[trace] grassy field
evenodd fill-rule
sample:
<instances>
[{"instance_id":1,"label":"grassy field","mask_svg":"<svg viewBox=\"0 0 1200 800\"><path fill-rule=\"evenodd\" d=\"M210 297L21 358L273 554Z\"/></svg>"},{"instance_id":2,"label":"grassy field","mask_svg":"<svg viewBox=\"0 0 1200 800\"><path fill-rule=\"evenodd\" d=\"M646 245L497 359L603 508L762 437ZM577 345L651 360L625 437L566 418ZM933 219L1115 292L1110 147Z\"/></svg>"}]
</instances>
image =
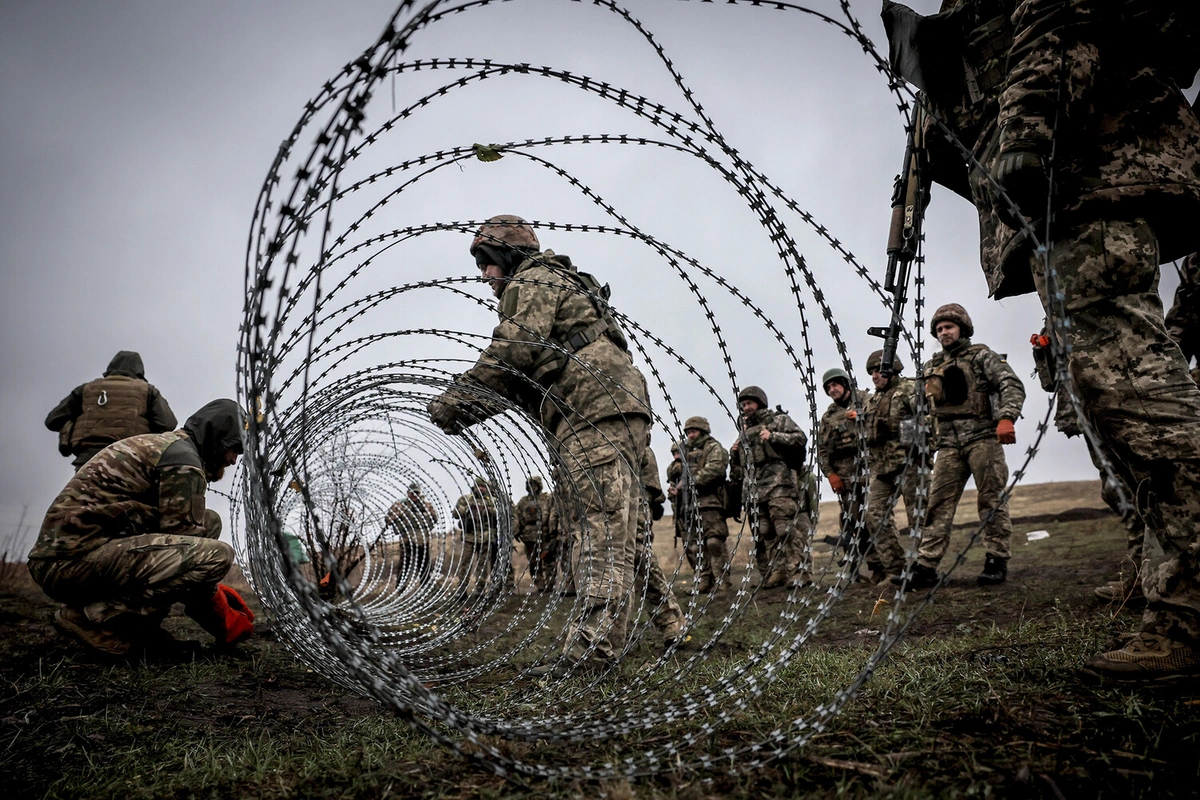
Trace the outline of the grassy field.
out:
<instances>
[{"instance_id":1,"label":"grassy field","mask_svg":"<svg viewBox=\"0 0 1200 800\"><path fill-rule=\"evenodd\" d=\"M670 772L629 781L554 781L498 777L429 742L391 712L312 673L275 639L267 618L233 658L201 648L171 660L114 665L91 657L55 635L47 619L54 606L16 569L8 569L0 593L0 770L9 797L423 797L436 798L517 797L709 798L724 797L1192 797L1200 790L1200 686L1141 689L1088 686L1078 666L1114 636L1137 626L1137 613L1099 604L1091 589L1114 575L1124 549L1124 532L1113 517L1058 523L1044 520L1062 510L1098 507L1098 485L1090 482L1027 487L1014 500L1014 554L1008 584L984 591L973 584L983 557L975 549L854 701L805 747L755 772ZM869 655L890 591L860 583L850 588L815 641L792 660L782 677L732 722L720 727L700 752L759 740L856 676ZM762 592L694 677L696 686L732 667L777 622L785 594ZM694 728L692 723L594 744L511 745L513 751L547 763L586 764L637 751ZM717 600L693 633L700 640L718 623L730 598ZM173 615L166 624L180 638L205 638L188 619ZM656 539L665 564L677 558L667 534ZM1025 545L1024 532L1047 530L1051 537ZM735 581L744 567L744 555L736 559ZM637 672L639 652L623 673ZM490 624L503 625L506 608Z\"/></svg>"}]
</instances>

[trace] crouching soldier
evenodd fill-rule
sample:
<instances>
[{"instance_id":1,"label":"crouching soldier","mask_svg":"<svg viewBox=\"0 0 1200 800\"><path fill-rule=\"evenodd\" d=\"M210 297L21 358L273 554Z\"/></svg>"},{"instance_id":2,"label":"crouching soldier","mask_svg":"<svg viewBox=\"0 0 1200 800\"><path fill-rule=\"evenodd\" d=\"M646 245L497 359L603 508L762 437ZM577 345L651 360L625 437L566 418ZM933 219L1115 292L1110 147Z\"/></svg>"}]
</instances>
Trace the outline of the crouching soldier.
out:
<instances>
[{"instance_id":1,"label":"crouching soldier","mask_svg":"<svg viewBox=\"0 0 1200 800\"><path fill-rule=\"evenodd\" d=\"M222 520L204 505L207 483L219 480L242 452L243 415L234 400L215 400L197 411L180 430L127 437L101 450L78 471L48 509L36 544L28 558L30 574L48 596L64 604L54 615L54 624L62 633L103 654L122 656L173 640L160 626L174 602L184 603L185 612L216 638L218 645L230 645L251 635L253 615L235 591L219 583L233 565L233 548L218 540Z\"/></svg>"}]
</instances>

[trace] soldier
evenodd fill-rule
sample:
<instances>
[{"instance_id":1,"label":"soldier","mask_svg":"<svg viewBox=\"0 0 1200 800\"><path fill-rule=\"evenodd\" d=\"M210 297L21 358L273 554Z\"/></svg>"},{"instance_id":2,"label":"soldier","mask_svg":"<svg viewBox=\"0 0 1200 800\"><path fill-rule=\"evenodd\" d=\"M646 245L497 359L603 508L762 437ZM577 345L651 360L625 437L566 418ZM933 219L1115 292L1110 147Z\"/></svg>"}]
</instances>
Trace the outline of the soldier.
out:
<instances>
[{"instance_id":1,"label":"soldier","mask_svg":"<svg viewBox=\"0 0 1200 800\"><path fill-rule=\"evenodd\" d=\"M942 29L953 38L936 42L928 54L965 63L973 80L928 88L933 114L978 157L982 169L965 163L960 150L933 125L927 133L931 178L972 199L979 212L982 266L996 300L1036 290L1052 320L1061 307L1071 322L1060 334L1071 347L1068 368L1085 415L1114 456L1114 465L1127 486L1148 487L1138 506L1161 553L1152 559L1142 583L1148 601L1139 634L1122 647L1097 656L1085 667L1090 674L1111 679L1150 680L1200 672L1200 393L1164 324L1158 288L1159 265L1197 250L1195 220L1200 209L1200 123L1179 88L1192 82L1198 68L1195 2L1098 4L1095 0L948 0L962 25ZM995 193L989 174L997 178L1020 207L1014 210ZM1046 248L1039 250L1022 223L1026 220ZM1053 236L1045 237L1045 212L1053 213ZM1043 144L1051 138L1055 145L1049 157Z\"/></svg>"},{"instance_id":2,"label":"soldier","mask_svg":"<svg viewBox=\"0 0 1200 800\"><path fill-rule=\"evenodd\" d=\"M395 568L398 585L409 583L423 584L429 579L432 569L430 553L430 543L438 517L433 505L426 500L419 484L414 482L408 486L406 498L393 504L385 516L385 527L397 537L399 552Z\"/></svg>"},{"instance_id":3,"label":"soldier","mask_svg":"<svg viewBox=\"0 0 1200 800\"><path fill-rule=\"evenodd\" d=\"M218 645L229 645L251 635L253 615L235 591L219 583L233 565L233 548L217 540L221 531L221 517L204 506L208 482L219 480L242 451L243 416L234 400L215 400L197 411L179 431L126 437L101 450L76 473L48 509L37 542L28 557L30 574L48 596L64 604L52 618L60 632L101 653L116 656L175 642L160 626L175 602L184 603L185 612L216 638Z\"/></svg>"},{"instance_id":4,"label":"soldier","mask_svg":"<svg viewBox=\"0 0 1200 800\"><path fill-rule=\"evenodd\" d=\"M626 339L607 303L608 291L591 276L578 271L568 257L542 251L532 227L518 216L502 215L489 219L476 234L469 251L500 302L500 320L489 346L474 365L428 406L432 421L451 434L517 405L539 420L562 465L572 498L580 503L580 547L575 559L575 588L582 598L579 616L570 624L561 662L537 668L540 674L567 675L580 661L590 660L589 668L611 665L624 646L613 623L631 590L641 491L638 475L650 417L647 384L629 354Z\"/></svg>"},{"instance_id":5,"label":"soldier","mask_svg":"<svg viewBox=\"0 0 1200 800\"><path fill-rule=\"evenodd\" d=\"M894 498L902 494L905 504L909 531L914 527L918 476L918 464L915 460L905 465L914 443L916 426L913 382L900 376L903 366L897 357L892 364L892 376L884 377L881 372L883 350L877 350L867 359L866 370L870 375L876 392L866 399L865 423L871 475L866 508L866 525L871 538L871 549L866 558L873 583L880 583L886 576L897 574L904 568L905 550L894 520Z\"/></svg>"},{"instance_id":6,"label":"soldier","mask_svg":"<svg viewBox=\"0 0 1200 800\"><path fill-rule=\"evenodd\" d=\"M48 414L45 424L48 429L59 433L59 451L63 456L74 455L72 465L77 469L109 444L127 437L148 433L159 433L173 430L178 422L167 402L156 388L145 380L143 362L139 352L121 350L112 358L103 377L78 386Z\"/></svg>"},{"instance_id":7,"label":"soldier","mask_svg":"<svg viewBox=\"0 0 1200 800\"><path fill-rule=\"evenodd\" d=\"M931 332L943 347L923 367L926 394L934 423L933 442L935 453L926 526L908 584L910 588L929 588L938 582L937 566L948 547L957 505L969 478L974 477L977 489L977 504L986 552L985 567L977 579L978 585L996 585L1006 580L1012 530L1006 502L1000 500L1009 474L1001 446L1016 443L1014 422L1020 415L1025 396L1024 386L1004 358L985 345L972 343L973 323L964 308L956 303L940 306L931 318ZM904 582L902 574L891 579L898 585Z\"/></svg>"},{"instance_id":8,"label":"soldier","mask_svg":"<svg viewBox=\"0 0 1200 800\"><path fill-rule=\"evenodd\" d=\"M670 448L673 458L666 470L666 475L668 482L667 496L671 503L675 546L682 540L686 540L687 534L686 505L686 496L679 491L683 473L683 465L680 447L678 442L672 442Z\"/></svg>"},{"instance_id":9,"label":"soldier","mask_svg":"<svg viewBox=\"0 0 1200 800\"><path fill-rule=\"evenodd\" d=\"M495 500L485 479L476 475L471 491L459 498L452 513L459 522L462 531L464 546L459 575L461 590L465 592L469 575L475 573L473 596L479 596L486 592L499 556L498 537L498 514Z\"/></svg>"},{"instance_id":10,"label":"soldier","mask_svg":"<svg viewBox=\"0 0 1200 800\"><path fill-rule=\"evenodd\" d=\"M547 574L554 571L548 568L553 557L551 539L548 528L551 509L551 499L549 493L543 491L542 478L536 474L527 478L525 495L516 503L514 538L522 542L525 554L528 560L530 575L539 593L544 593L549 587Z\"/></svg>"},{"instance_id":11,"label":"soldier","mask_svg":"<svg viewBox=\"0 0 1200 800\"><path fill-rule=\"evenodd\" d=\"M822 378L822 388L832 401L819 422L818 435L818 465L837 495L840 508L840 531L839 544L847 554L855 551L860 559L867 546L861 516L866 501L866 464L862 463L857 439L856 422L859 414L865 407L867 394L865 390L852 390L849 374L837 367L825 372ZM859 543L854 551L856 539Z\"/></svg>"},{"instance_id":12,"label":"soldier","mask_svg":"<svg viewBox=\"0 0 1200 800\"><path fill-rule=\"evenodd\" d=\"M688 521L684 539L686 556L698 580L697 591L704 593L729 585L728 577L723 577L727 570L728 560L727 544L728 530L725 514L726 500L726 473L730 458L724 447L711 436L711 428L706 418L694 416L687 419L684 424L687 469L682 471L682 478L676 494L686 498L685 502L690 508L693 504L699 513Z\"/></svg>"},{"instance_id":13,"label":"soldier","mask_svg":"<svg viewBox=\"0 0 1200 800\"><path fill-rule=\"evenodd\" d=\"M803 467L808 437L785 412L768 408L766 392L756 386L747 386L738 393L742 430L730 450L731 460L730 481L743 486L742 493L750 519L756 521L754 534L756 567L764 578L762 589L778 588L791 581L803 585L811 583L811 577L803 570L802 555L808 548L806 526L798 526L799 504L796 470ZM754 483L750 483L752 466Z\"/></svg>"}]
</instances>

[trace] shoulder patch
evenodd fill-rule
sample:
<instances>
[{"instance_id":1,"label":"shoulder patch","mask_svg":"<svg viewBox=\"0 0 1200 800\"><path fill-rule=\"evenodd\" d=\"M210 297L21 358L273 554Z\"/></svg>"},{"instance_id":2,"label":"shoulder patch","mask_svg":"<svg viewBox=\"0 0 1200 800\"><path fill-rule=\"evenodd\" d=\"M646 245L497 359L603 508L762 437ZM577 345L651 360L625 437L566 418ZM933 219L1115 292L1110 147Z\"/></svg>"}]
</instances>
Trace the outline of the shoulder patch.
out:
<instances>
[{"instance_id":1,"label":"shoulder patch","mask_svg":"<svg viewBox=\"0 0 1200 800\"><path fill-rule=\"evenodd\" d=\"M515 313L518 304L520 285L509 281L501 298L501 305L500 312L503 319L511 319Z\"/></svg>"}]
</instances>

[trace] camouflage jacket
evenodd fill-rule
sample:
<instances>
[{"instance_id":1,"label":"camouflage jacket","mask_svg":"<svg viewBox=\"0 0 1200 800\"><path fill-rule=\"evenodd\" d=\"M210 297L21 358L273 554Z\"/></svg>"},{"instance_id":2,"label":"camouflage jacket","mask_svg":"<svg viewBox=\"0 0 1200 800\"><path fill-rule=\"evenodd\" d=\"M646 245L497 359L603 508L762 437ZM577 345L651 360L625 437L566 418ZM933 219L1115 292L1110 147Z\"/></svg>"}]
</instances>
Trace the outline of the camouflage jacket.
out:
<instances>
[{"instance_id":1,"label":"camouflage jacket","mask_svg":"<svg viewBox=\"0 0 1200 800\"><path fill-rule=\"evenodd\" d=\"M819 506L818 483L812 470L807 469L795 472L798 489L798 513L803 517L807 518L810 524L815 522Z\"/></svg>"},{"instance_id":2,"label":"camouflage jacket","mask_svg":"<svg viewBox=\"0 0 1200 800\"><path fill-rule=\"evenodd\" d=\"M1200 356L1200 252L1189 255L1183 262L1181 273L1181 282L1175 294L1173 303L1166 317L1167 332L1180 347L1186 360L1190 363L1193 358Z\"/></svg>"},{"instance_id":3,"label":"camouflage jacket","mask_svg":"<svg viewBox=\"0 0 1200 800\"><path fill-rule=\"evenodd\" d=\"M688 469L683 471L680 492L686 492L688 499L684 502L690 502L691 492L695 492L698 507L702 509L713 508L724 509L726 497L725 487L726 473L729 463L729 455L723 446L709 434L701 433L694 442L683 441L680 446L688 465Z\"/></svg>"},{"instance_id":4,"label":"camouflage jacket","mask_svg":"<svg viewBox=\"0 0 1200 800\"><path fill-rule=\"evenodd\" d=\"M686 498L681 489L683 466L682 458L673 458L666 468L666 475L668 483L668 498L672 505L672 514L677 519L682 517L686 503Z\"/></svg>"},{"instance_id":5,"label":"camouflage jacket","mask_svg":"<svg viewBox=\"0 0 1200 800\"><path fill-rule=\"evenodd\" d=\"M875 392L866 399L866 432L870 466L873 474L887 475L900 470L903 466L908 447L901 443L901 424L915 419L916 411L914 397L915 385L913 381L896 376L892 378L886 388Z\"/></svg>"},{"instance_id":6,"label":"camouflage jacket","mask_svg":"<svg viewBox=\"0 0 1200 800\"><path fill-rule=\"evenodd\" d=\"M965 336L952 345L949 351L944 349L935 354L924 366L925 388L933 421L933 447L962 446L981 439L996 436L996 422L1001 419L1015 420L1019 418L1025 397L1024 386L1004 357L982 344L973 344Z\"/></svg>"},{"instance_id":7,"label":"camouflage jacket","mask_svg":"<svg viewBox=\"0 0 1200 800\"><path fill-rule=\"evenodd\" d=\"M638 416L650 419L650 407L645 380L623 345L623 332L607 328L601 312L605 301L586 292L569 257L546 250L522 262L508 279L499 304L500 324L494 329L492 341L474 366L458 378L456 386L438 398L477 422L505 410L501 405L482 401L466 387L478 383L504 396L541 420L544 427L561 442L572 429L615 417ZM567 358L564 349L586 341ZM557 359L562 371L551 368Z\"/></svg>"},{"instance_id":8,"label":"camouflage jacket","mask_svg":"<svg viewBox=\"0 0 1200 800\"><path fill-rule=\"evenodd\" d=\"M83 466L67 484L47 511L37 542L29 555L29 559L69 559L81 557L112 539L152 533L204 536L206 478L203 464L194 444L183 431L148 434L123 439L105 448Z\"/></svg>"},{"instance_id":9,"label":"camouflage jacket","mask_svg":"<svg viewBox=\"0 0 1200 800\"><path fill-rule=\"evenodd\" d=\"M743 420L744 428L731 450L730 482L743 484L743 502L748 504L756 491L759 503L780 496L795 497L797 492L796 473L784 460L779 451L786 449L791 451L793 462L803 461L807 443L807 436L786 413L769 409L760 409ZM755 468L756 487L749 485L749 475L746 467L752 464ZM761 440L761 432L764 428L772 434L767 442Z\"/></svg>"},{"instance_id":10,"label":"camouflage jacket","mask_svg":"<svg viewBox=\"0 0 1200 800\"><path fill-rule=\"evenodd\" d=\"M473 491L460 497L457 502L453 514L459 521L466 541L477 542L486 542L492 539L498 526L498 514L495 502L491 494Z\"/></svg>"},{"instance_id":11,"label":"camouflage jacket","mask_svg":"<svg viewBox=\"0 0 1200 800\"><path fill-rule=\"evenodd\" d=\"M844 406L835 402L831 403L820 419L818 431L818 467L825 476L835 472L848 481L851 476L840 473L852 471L854 461L858 452L858 444L855 420L848 418L847 414L851 411L862 414L866 406L868 395L866 391L861 389L853 392L848 403Z\"/></svg>"},{"instance_id":12,"label":"camouflage jacket","mask_svg":"<svg viewBox=\"0 0 1200 800\"><path fill-rule=\"evenodd\" d=\"M516 503L514 511L514 537L523 542L531 542L546 538L551 508L551 498L549 492L542 492L537 495L526 494Z\"/></svg>"},{"instance_id":13,"label":"camouflage jacket","mask_svg":"<svg viewBox=\"0 0 1200 800\"><path fill-rule=\"evenodd\" d=\"M931 178L973 201L980 216L981 262L992 295L997 299L1033 291L1029 238L1001 222L987 177L999 156L1001 141L1047 141L1054 119L1054 208L1056 221L1065 224L1099 218L1146 218L1159 238L1161 262L1181 257L1196 249L1195 220L1200 213L1200 124L1175 82L1182 74L1186 85L1196 73L1196 46L1178 43L1168 12L1170 5L1126 0L944 0L943 10L964 6L962 37L938 44L945 52L960 49L970 77L952 89L942 89L928 98L936 116L971 150L983 169L970 166L940 128L931 122L925 133ZM1181 54L1194 60L1181 68L1168 62Z\"/></svg>"},{"instance_id":14,"label":"camouflage jacket","mask_svg":"<svg viewBox=\"0 0 1200 800\"><path fill-rule=\"evenodd\" d=\"M385 518L385 524L395 534L411 538L427 539L432 533L437 522L437 514L432 504L423 499L415 500L407 497L403 500L398 501L391 506Z\"/></svg>"}]
</instances>

